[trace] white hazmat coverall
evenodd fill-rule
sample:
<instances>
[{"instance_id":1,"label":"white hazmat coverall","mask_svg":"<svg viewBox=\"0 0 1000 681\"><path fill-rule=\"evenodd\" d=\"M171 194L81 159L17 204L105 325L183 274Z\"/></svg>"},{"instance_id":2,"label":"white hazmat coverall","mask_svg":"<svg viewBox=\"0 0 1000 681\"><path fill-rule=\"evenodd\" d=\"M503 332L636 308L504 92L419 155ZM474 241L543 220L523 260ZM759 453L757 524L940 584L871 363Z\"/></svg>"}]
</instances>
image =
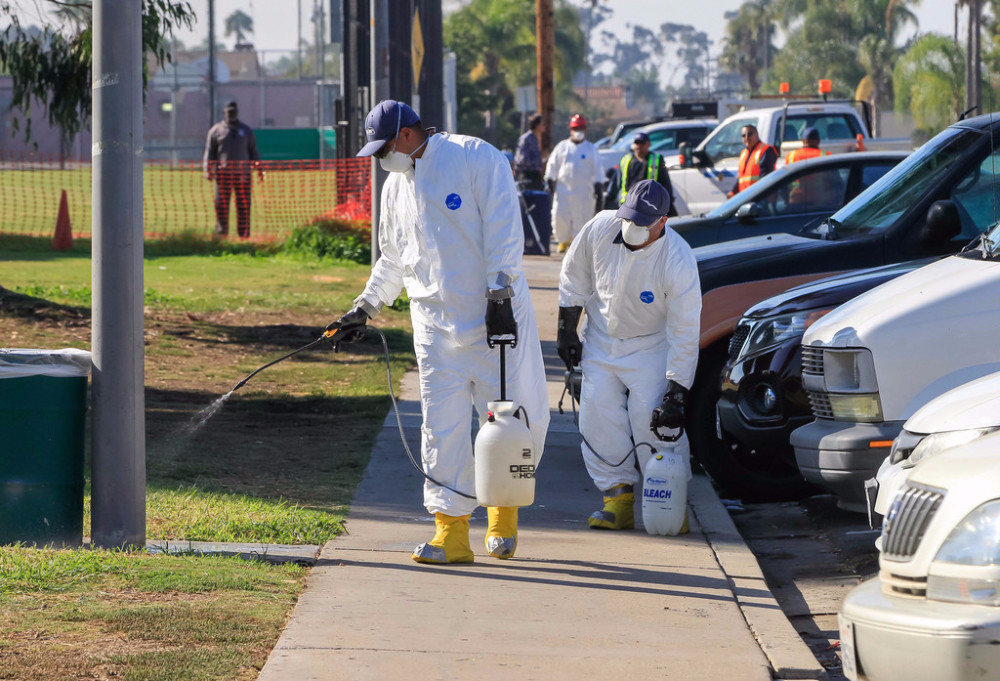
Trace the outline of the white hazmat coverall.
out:
<instances>
[{"instance_id":1,"label":"white hazmat coverall","mask_svg":"<svg viewBox=\"0 0 1000 681\"><path fill-rule=\"evenodd\" d=\"M595 183L604 183L596 147L590 142L586 140L578 144L566 139L557 144L548 158L545 173L545 181L554 180L556 184L552 210L552 218L555 235L559 243L569 243L594 214L596 202L594 191Z\"/></svg>"},{"instance_id":2,"label":"white hazmat coverall","mask_svg":"<svg viewBox=\"0 0 1000 681\"><path fill-rule=\"evenodd\" d=\"M409 296L422 409L422 459L425 472L440 482L474 496L475 486L471 430L473 403L481 423L486 417L486 401L499 399L499 348L488 348L485 321L487 288L495 287L500 273L510 276L518 335L517 347L506 351L507 397L526 409L539 462L549 421L546 380L533 306L522 267L523 233L519 203L509 163L496 148L475 137L439 133L431 136L413 172L390 173L382 191L379 230L380 254L360 299L376 307L393 303L404 285ZM423 500L428 511L457 517L471 513L478 503L425 480Z\"/></svg>"},{"instance_id":3,"label":"white hazmat coverall","mask_svg":"<svg viewBox=\"0 0 1000 681\"><path fill-rule=\"evenodd\" d=\"M579 420L581 434L606 460L617 464L636 443L647 442L661 451L664 447L649 427L652 411L660 405L670 378L688 389L693 384L698 356L701 303L701 292L696 260L688 243L667 225L661 238L639 250L630 251L621 240L621 222L612 211L603 211L584 227L564 258L560 279L559 307L584 307L587 321L583 332L582 381ZM631 459L617 468L601 462L585 444L581 444L586 467L597 488L604 492L619 484L636 484L640 479ZM638 461L643 470L651 455L647 447L637 449ZM687 456L690 450L686 435L678 441L676 452Z\"/></svg>"}]
</instances>

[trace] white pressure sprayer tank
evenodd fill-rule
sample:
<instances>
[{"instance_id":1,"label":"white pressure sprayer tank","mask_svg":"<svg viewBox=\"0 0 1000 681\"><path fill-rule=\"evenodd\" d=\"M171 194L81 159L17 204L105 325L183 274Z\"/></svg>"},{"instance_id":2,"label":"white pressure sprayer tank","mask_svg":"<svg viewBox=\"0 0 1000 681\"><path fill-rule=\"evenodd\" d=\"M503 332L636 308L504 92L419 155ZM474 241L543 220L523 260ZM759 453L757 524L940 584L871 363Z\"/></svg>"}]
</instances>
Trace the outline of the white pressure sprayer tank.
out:
<instances>
[{"instance_id":1,"label":"white pressure sprayer tank","mask_svg":"<svg viewBox=\"0 0 1000 681\"><path fill-rule=\"evenodd\" d=\"M501 506L512 507L527 506L533 504L535 489L535 458L534 445L527 424L515 415L516 410L513 401L488 401L487 419L480 428L474 445L476 495L481 506L497 507Z\"/></svg>"},{"instance_id":2,"label":"white pressure sprayer tank","mask_svg":"<svg viewBox=\"0 0 1000 681\"><path fill-rule=\"evenodd\" d=\"M674 447L668 447L665 451L654 454L645 467L642 502L642 511L643 523L647 532L654 535L677 535L681 530L685 518L687 502L687 488L689 465L685 457L678 453Z\"/></svg>"}]
</instances>

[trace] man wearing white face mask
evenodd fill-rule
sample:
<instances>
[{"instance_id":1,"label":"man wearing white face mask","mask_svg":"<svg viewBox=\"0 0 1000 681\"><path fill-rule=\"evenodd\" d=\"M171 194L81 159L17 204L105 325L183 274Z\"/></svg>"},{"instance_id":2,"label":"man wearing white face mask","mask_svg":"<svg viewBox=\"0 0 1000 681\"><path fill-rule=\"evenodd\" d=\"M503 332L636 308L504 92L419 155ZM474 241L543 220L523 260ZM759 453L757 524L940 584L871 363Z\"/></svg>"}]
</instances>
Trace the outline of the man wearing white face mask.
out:
<instances>
[{"instance_id":1,"label":"man wearing white face mask","mask_svg":"<svg viewBox=\"0 0 1000 681\"><path fill-rule=\"evenodd\" d=\"M424 505L435 517L436 533L431 541L415 547L411 558L422 563L473 562L469 540L469 518L476 506L471 430L472 407L484 421L487 401L499 399L498 350L489 348L487 340L513 336L517 342L505 353L508 396L525 409L536 453L536 464L541 455L549 419L545 373L533 308L522 266L523 236L519 202L510 165L498 149L477 138L426 131L415 112L405 104L387 99L375 107L366 118L367 143L357 156L375 156L389 175L382 192L379 231L380 256L354 308L327 328L340 330L338 337L347 342L360 333L368 319L396 300L404 285L409 295L423 419L421 454L425 473L439 483L425 481ZM517 507L488 508L487 551L492 557L513 558L517 542Z\"/></svg>"},{"instance_id":2,"label":"man wearing white face mask","mask_svg":"<svg viewBox=\"0 0 1000 681\"><path fill-rule=\"evenodd\" d=\"M587 121L580 113L570 119L570 137L557 144L548 158L545 171L545 179L550 192L554 195L552 211L552 220L558 244L558 252L565 252L575 236L595 213L596 204L603 199L604 179L596 148L586 137Z\"/></svg>"},{"instance_id":3,"label":"man wearing white face mask","mask_svg":"<svg viewBox=\"0 0 1000 681\"><path fill-rule=\"evenodd\" d=\"M698 356L701 295L697 263L688 243L666 224L671 200L666 188L652 179L636 183L617 212L602 211L582 229L563 261L560 279L558 350L568 369L582 360L583 378L580 401L579 426L585 441L582 445L584 462L597 488L603 492L604 507L589 517L590 528L623 529L634 527L634 486L640 479L634 463L644 469L651 455L650 447L639 448L619 466L612 465L623 459L634 445L645 442L656 448L660 444L653 431L658 428L675 429L683 425L685 397L694 379ZM576 331L583 310L588 314L582 342ZM687 455L690 447L685 436L678 441L678 452Z\"/></svg>"}]
</instances>

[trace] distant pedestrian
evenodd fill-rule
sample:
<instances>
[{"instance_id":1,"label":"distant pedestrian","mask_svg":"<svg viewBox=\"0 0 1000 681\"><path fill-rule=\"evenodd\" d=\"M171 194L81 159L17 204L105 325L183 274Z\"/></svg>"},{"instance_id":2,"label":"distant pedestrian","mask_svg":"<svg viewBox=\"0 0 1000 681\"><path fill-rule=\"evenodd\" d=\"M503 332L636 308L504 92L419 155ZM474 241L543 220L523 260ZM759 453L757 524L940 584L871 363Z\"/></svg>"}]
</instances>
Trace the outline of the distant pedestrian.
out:
<instances>
[{"instance_id":1,"label":"distant pedestrian","mask_svg":"<svg viewBox=\"0 0 1000 681\"><path fill-rule=\"evenodd\" d=\"M514 166L515 178L525 184L525 188L535 190L543 190L543 164L538 134L541 128L543 117L539 114L534 114L528 121L529 129L520 136L517 142L514 158Z\"/></svg>"},{"instance_id":2,"label":"distant pedestrian","mask_svg":"<svg viewBox=\"0 0 1000 681\"><path fill-rule=\"evenodd\" d=\"M236 101L229 101L224 108L224 120L211 127L207 136L203 160L203 167L206 179L215 181L216 187L214 203L216 218L216 235L228 236L230 196L235 192L236 200L238 234L240 238L250 238L252 171L256 166L261 182L265 178L259 164L260 159L253 130L238 119L238 109Z\"/></svg>"},{"instance_id":3,"label":"distant pedestrian","mask_svg":"<svg viewBox=\"0 0 1000 681\"><path fill-rule=\"evenodd\" d=\"M628 191L639 182L647 179L656 181L666 189L671 199L668 216L677 216L674 206L674 194L663 155L651 153L651 140L646 132L636 132L631 147L631 152L623 156L610 179L604 205L605 209L617 210L624 203Z\"/></svg>"},{"instance_id":4,"label":"distant pedestrian","mask_svg":"<svg viewBox=\"0 0 1000 681\"><path fill-rule=\"evenodd\" d=\"M731 197L749 187L774 170L778 156L778 152L774 147L763 142L760 138L756 125L744 125L741 131L741 136L745 147L739 155L737 180L727 196Z\"/></svg>"},{"instance_id":5,"label":"distant pedestrian","mask_svg":"<svg viewBox=\"0 0 1000 681\"><path fill-rule=\"evenodd\" d=\"M545 179L553 196L552 218L559 252L565 252L576 235L597 211L597 202L603 200L604 180L595 146L586 139L587 122L582 114L576 114L569 121L570 136L557 144L548 158L545 173Z\"/></svg>"}]
</instances>

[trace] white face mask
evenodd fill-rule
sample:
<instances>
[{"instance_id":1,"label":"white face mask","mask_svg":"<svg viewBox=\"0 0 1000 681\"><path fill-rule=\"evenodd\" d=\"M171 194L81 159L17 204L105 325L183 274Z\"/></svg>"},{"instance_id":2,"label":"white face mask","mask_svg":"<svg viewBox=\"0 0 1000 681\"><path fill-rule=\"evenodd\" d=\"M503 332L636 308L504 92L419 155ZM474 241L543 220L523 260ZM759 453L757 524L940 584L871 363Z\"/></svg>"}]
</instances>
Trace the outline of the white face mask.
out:
<instances>
[{"instance_id":1,"label":"white face mask","mask_svg":"<svg viewBox=\"0 0 1000 681\"><path fill-rule=\"evenodd\" d=\"M395 149L397 143L401 120L401 107L397 123L397 128L393 148L390 152L383 157L378 159L380 167L387 172L407 172L413 170L415 166L413 155L422 149L427 143L429 137L425 138L424 142L410 154L406 154Z\"/></svg>"},{"instance_id":2,"label":"white face mask","mask_svg":"<svg viewBox=\"0 0 1000 681\"><path fill-rule=\"evenodd\" d=\"M573 130L570 134L570 139L576 142L581 142L585 140L586 136L585 131L579 130Z\"/></svg>"},{"instance_id":3,"label":"white face mask","mask_svg":"<svg viewBox=\"0 0 1000 681\"><path fill-rule=\"evenodd\" d=\"M622 229L622 237L624 242L631 246L639 246L643 244L649 239L650 231L650 227L642 227L628 220L621 219Z\"/></svg>"}]
</instances>

